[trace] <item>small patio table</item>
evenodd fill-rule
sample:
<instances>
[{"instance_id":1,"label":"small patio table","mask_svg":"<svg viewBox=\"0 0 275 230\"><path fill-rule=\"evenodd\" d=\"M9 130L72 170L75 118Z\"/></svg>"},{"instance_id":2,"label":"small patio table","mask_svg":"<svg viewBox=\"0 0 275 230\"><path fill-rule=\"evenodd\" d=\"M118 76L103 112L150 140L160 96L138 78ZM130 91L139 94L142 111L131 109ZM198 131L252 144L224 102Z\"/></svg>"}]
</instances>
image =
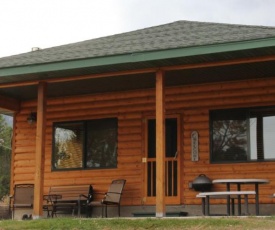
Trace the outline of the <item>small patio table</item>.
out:
<instances>
[{"instance_id":1,"label":"small patio table","mask_svg":"<svg viewBox=\"0 0 275 230\"><path fill-rule=\"evenodd\" d=\"M240 191L241 191L241 185L244 184L254 184L255 186L255 191L256 193L255 198L255 202L256 214L258 217L259 213L259 184L265 184L269 183L269 180L265 179L217 179L212 181L213 184L226 184L227 190L228 191L230 191L230 185L233 184L237 185L237 190ZM241 215L241 198L242 197L238 196L238 215ZM227 200L228 204L227 207L230 207L229 202L230 204L230 200L229 196Z\"/></svg>"}]
</instances>

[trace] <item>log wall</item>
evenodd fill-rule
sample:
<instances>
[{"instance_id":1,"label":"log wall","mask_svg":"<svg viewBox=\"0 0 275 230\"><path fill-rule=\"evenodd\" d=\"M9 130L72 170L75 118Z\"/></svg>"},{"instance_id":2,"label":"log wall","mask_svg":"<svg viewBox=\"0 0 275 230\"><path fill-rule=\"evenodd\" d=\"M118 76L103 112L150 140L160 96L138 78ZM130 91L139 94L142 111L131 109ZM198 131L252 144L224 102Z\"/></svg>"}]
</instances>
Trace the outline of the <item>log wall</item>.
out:
<instances>
[{"instance_id":1,"label":"log wall","mask_svg":"<svg viewBox=\"0 0 275 230\"><path fill-rule=\"evenodd\" d=\"M144 117L155 114L155 89L127 92L111 93L51 99L47 101L46 151L45 160L44 190L46 194L50 186L55 185L78 184L92 184L96 190L105 191L112 179L123 178L127 180L123 197L123 205L142 205L143 189L143 166L140 159L144 156L144 131L143 123ZM166 114L179 114L181 118L181 184L181 204L199 204L200 200L195 198L196 192L188 188L188 183L200 174L205 174L212 179L225 178L232 178L233 176L249 178L253 177L270 179L271 183L266 185L260 185L260 201L266 203L272 203L270 196L275 190L275 174L270 172L275 171L275 162L246 163L238 164L209 164L209 109L234 108L267 105L275 105L275 78L234 82L175 87L166 89ZM52 137L52 122L93 119L94 118L118 117L118 165L117 169L93 170L51 171ZM36 125L29 125L26 121L28 114L36 110L36 102L32 101L22 102L22 109L16 117L15 126L13 174L13 183L30 183L34 181L35 161L34 157ZM193 130L197 130L199 134L199 162L191 162L191 142L190 135ZM215 189L223 189L220 185Z\"/></svg>"}]
</instances>

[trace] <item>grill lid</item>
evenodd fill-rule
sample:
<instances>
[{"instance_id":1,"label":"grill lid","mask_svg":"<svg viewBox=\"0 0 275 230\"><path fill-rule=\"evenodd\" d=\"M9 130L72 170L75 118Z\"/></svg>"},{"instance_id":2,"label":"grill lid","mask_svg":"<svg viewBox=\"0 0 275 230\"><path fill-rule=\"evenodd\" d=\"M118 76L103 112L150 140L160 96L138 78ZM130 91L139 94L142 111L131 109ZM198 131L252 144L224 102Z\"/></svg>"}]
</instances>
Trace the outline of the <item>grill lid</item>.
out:
<instances>
[{"instance_id":1,"label":"grill lid","mask_svg":"<svg viewBox=\"0 0 275 230\"><path fill-rule=\"evenodd\" d=\"M193 184L212 184L212 182L205 174L201 174L193 180Z\"/></svg>"}]
</instances>

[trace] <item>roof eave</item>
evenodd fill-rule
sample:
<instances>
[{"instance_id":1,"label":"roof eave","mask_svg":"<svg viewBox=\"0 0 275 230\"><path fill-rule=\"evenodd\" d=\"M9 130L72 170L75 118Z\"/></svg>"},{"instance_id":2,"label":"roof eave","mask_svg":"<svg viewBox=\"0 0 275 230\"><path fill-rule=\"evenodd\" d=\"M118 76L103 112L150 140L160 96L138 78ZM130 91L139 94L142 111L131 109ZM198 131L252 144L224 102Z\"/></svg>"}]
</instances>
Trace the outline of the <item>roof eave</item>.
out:
<instances>
[{"instance_id":1,"label":"roof eave","mask_svg":"<svg viewBox=\"0 0 275 230\"><path fill-rule=\"evenodd\" d=\"M56 71L60 71L73 69L77 69L100 66L114 65L119 64L134 63L160 60L174 58L202 55L236 51L242 51L252 49L262 48L273 47L275 46L275 38L274 37L270 38L260 39L254 40L215 44L199 46L188 47L165 50L160 50L147 52L135 53L101 57L81 59L50 63L45 63L22 66L18 66L5 68L0 69L0 77L4 77L28 74L36 74Z\"/></svg>"}]
</instances>

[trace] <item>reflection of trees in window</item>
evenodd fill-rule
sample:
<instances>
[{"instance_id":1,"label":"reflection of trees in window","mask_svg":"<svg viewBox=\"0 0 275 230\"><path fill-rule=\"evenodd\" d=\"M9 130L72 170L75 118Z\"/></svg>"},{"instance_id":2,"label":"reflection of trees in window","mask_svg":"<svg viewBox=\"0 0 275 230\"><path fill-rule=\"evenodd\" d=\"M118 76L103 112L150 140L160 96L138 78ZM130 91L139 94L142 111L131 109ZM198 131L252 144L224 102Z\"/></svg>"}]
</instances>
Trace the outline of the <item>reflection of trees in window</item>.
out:
<instances>
[{"instance_id":1,"label":"reflection of trees in window","mask_svg":"<svg viewBox=\"0 0 275 230\"><path fill-rule=\"evenodd\" d=\"M86 160L87 167L116 167L117 134L117 124L116 120L112 119L105 119L100 121L94 121L88 122L87 149L87 162Z\"/></svg>"},{"instance_id":2,"label":"reflection of trees in window","mask_svg":"<svg viewBox=\"0 0 275 230\"><path fill-rule=\"evenodd\" d=\"M55 129L54 139L55 139L54 162L54 167L57 168L77 168L82 167L82 153L83 131L83 125L80 123L68 123L66 124L61 124L56 126Z\"/></svg>"},{"instance_id":3,"label":"reflection of trees in window","mask_svg":"<svg viewBox=\"0 0 275 230\"><path fill-rule=\"evenodd\" d=\"M218 160L247 160L247 125L246 120L222 120L220 121L213 121L213 146L212 144L213 150L213 159Z\"/></svg>"},{"instance_id":4,"label":"reflection of trees in window","mask_svg":"<svg viewBox=\"0 0 275 230\"><path fill-rule=\"evenodd\" d=\"M226 110L216 110L210 112L211 126L212 135L211 136L211 159L213 162L238 161L244 161L257 160L259 161L275 159L274 150L273 152L274 146L275 122L275 107L257 107L253 108L230 109Z\"/></svg>"},{"instance_id":5,"label":"reflection of trees in window","mask_svg":"<svg viewBox=\"0 0 275 230\"><path fill-rule=\"evenodd\" d=\"M54 127L54 139L53 162L53 167L56 169L83 168L109 168L116 167L117 163L117 119L110 118L112 119L102 119L78 122L56 123Z\"/></svg>"},{"instance_id":6,"label":"reflection of trees in window","mask_svg":"<svg viewBox=\"0 0 275 230\"><path fill-rule=\"evenodd\" d=\"M72 130L61 128L56 128L55 132L55 136L57 151L57 155L59 155L59 158L68 158L71 157L67 154L68 144L70 142L76 137L76 135Z\"/></svg>"}]
</instances>

